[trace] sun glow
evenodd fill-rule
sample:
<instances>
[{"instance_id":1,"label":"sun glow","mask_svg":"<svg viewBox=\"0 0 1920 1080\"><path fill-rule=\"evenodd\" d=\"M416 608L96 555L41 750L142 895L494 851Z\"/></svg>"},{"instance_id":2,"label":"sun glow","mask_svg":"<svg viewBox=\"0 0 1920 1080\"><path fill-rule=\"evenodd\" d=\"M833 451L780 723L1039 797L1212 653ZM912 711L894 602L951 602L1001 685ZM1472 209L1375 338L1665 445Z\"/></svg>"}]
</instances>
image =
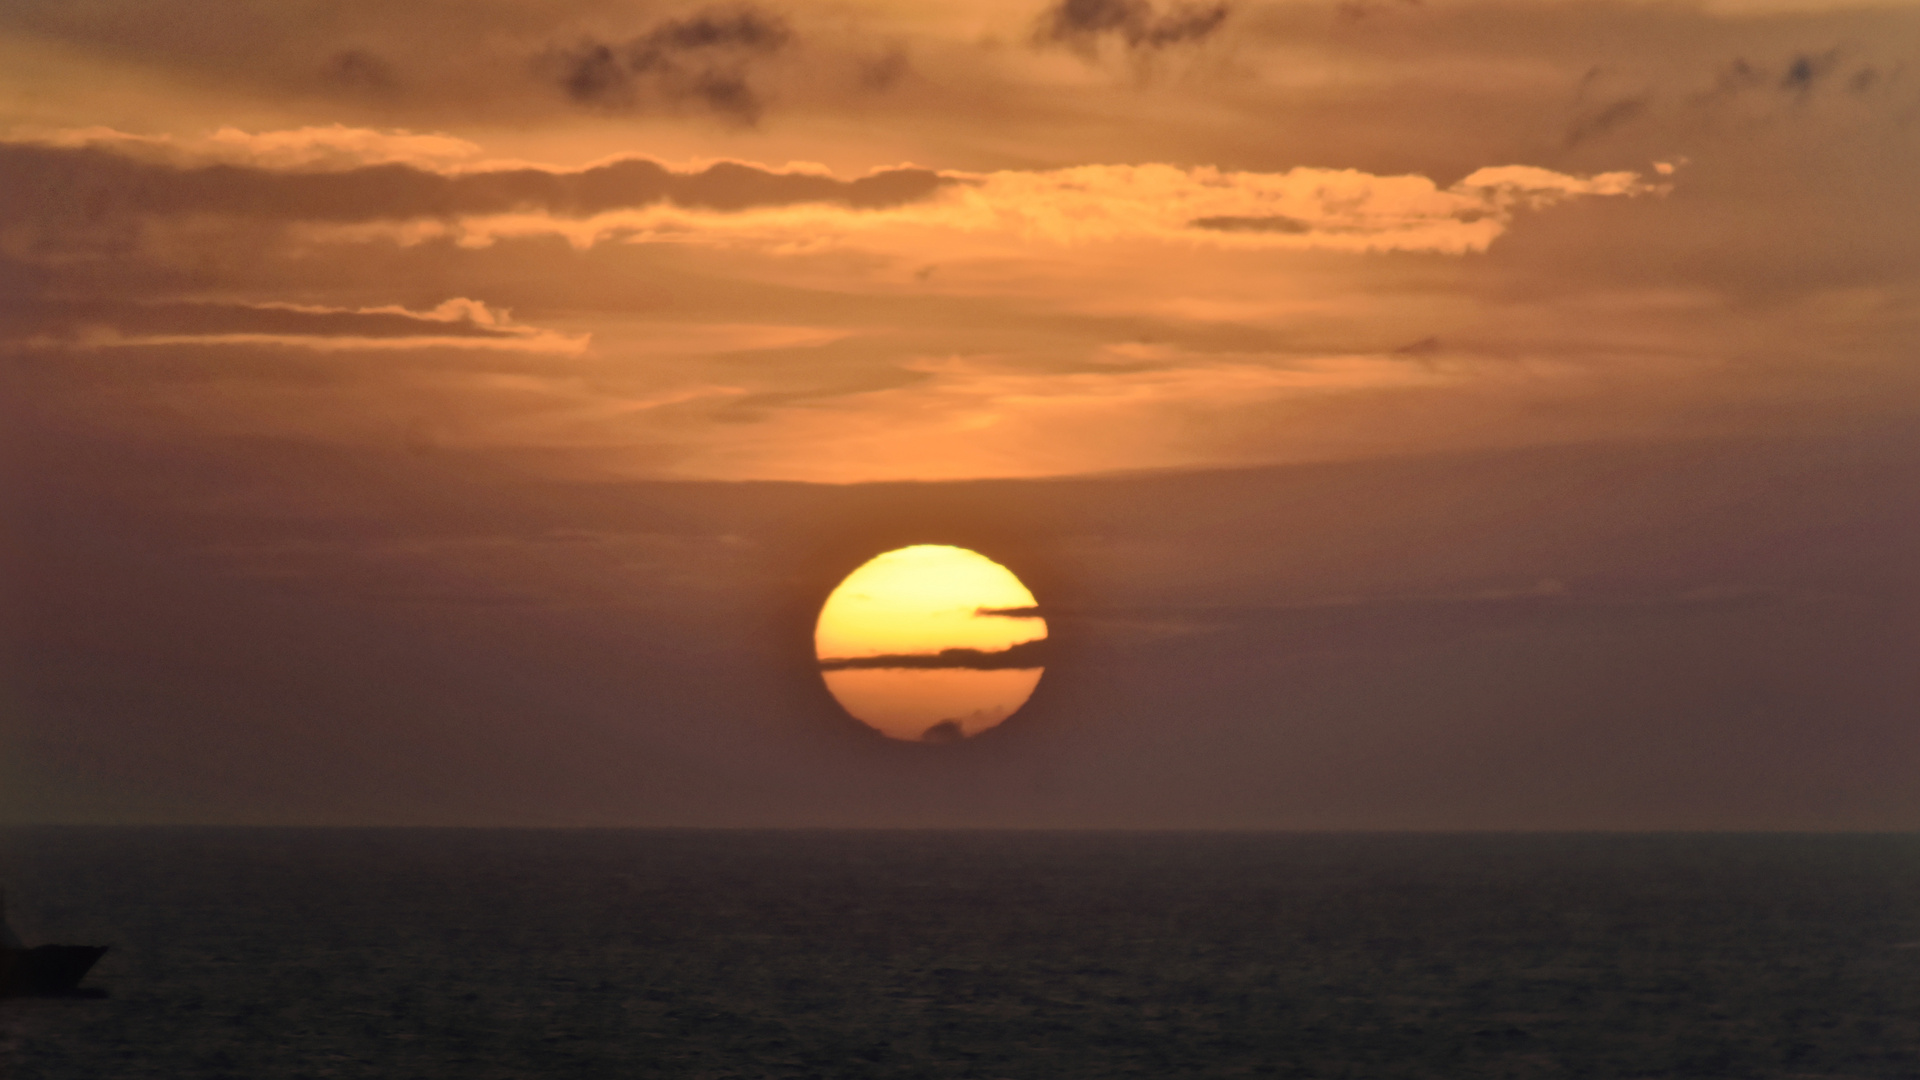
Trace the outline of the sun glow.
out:
<instances>
[{"instance_id":1,"label":"sun glow","mask_svg":"<svg viewBox=\"0 0 1920 1080\"><path fill-rule=\"evenodd\" d=\"M829 596L816 623L815 646L828 689L851 715L893 739L935 741L969 737L999 724L1025 703L1038 683L1043 667L1010 658L1008 650L1046 639L1046 622L1034 613L1034 595L1008 569L970 550L942 545L919 545L884 553L856 569Z\"/></svg>"}]
</instances>

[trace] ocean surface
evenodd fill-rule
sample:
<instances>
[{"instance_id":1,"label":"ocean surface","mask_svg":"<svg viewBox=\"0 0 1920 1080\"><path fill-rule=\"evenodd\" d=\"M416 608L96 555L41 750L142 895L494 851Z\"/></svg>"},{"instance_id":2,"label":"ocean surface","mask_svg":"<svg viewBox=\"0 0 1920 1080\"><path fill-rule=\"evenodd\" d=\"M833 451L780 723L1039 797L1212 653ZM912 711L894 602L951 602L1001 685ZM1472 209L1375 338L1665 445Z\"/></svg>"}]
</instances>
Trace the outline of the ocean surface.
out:
<instances>
[{"instance_id":1,"label":"ocean surface","mask_svg":"<svg viewBox=\"0 0 1920 1080\"><path fill-rule=\"evenodd\" d=\"M27 942L113 943L87 984L110 991L106 1000L0 1002L0 1074L11 1080L638 1077L1006 1078L1217 1077L1920 1077L1920 836L1114 834L918 832L63 829L0 829L0 874Z\"/></svg>"}]
</instances>

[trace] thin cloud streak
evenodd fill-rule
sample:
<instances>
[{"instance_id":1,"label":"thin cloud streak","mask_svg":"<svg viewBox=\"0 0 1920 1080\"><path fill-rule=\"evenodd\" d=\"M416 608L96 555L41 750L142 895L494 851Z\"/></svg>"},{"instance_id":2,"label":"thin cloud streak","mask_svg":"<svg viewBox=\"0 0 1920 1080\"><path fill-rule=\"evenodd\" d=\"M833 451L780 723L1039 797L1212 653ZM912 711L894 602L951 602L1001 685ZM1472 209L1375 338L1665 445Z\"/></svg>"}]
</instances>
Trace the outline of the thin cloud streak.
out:
<instances>
[{"instance_id":1,"label":"thin cloud streak","mask_svg":"<svg viewBox=\"0 0 1920 1080\"><path fill-rule=\"evenodd\" d=\"M934 653L888 654L853 657L820 658L818 666L823 671L885 669L894 670L955 669L978 670L1036 670L1044 667L1048 653L1047 640L1043 638L992 651L969 648L946 648Z\"/></svg>"},{"instance_id":2,"label":"thin cloud streak","mask_svg":"<svg viewBox=\"0 0 1920 1080\"><path fill-rule=\"evenodd\" d=\"M84 350L151 346L267 346L300 348L324 352L399 349L446 348L580 355L591 345L591 333L570 334L514 323L507 312L493 310L483 303L462 296L420 312L394 304L352 308L270 301L253 304L181 303L47 303L15 298L11 304L0 303L0 341L13 340L31 349Z\"/></svg>"},{"instance_id":3,"label":"thin cloud streak","mask_svg":"<svg viewBox=\"0 0 1920 1080\"><path fill-rule=\"evenodd\" d=\"M385 220L442 219L536 209L572 217L658 204L727 213L758 207L820 202L866 211L927 198L949 180L921 168L884 170L847 182L814 172L781 171L725 161L694 171L677 171L645 158L626 158L576 171L530 168L443 172L396 162L329 171L275 169L243 165L180 166L116 154L100 144L69 147L0 142L0 191L11 196L0 214L0 224L38 224L51 230L63 223L199 215L281 221L360 222Z\"/></svg>"},{"instance_id":4,"label":"thin cloud streak","mask_svg":"<svg viewBox=\"0 0 1920 1080\"><path fill-rule=\"evenodd\" d=\"M578 355L585 353L591 344L590 335L570 335L537 332L523 336L507 338L431 335L377 337L253 334L246 333L121 335L110 331L86 332L71 338L31 338L23 343L30 348L86 350L166 346L259 346L303 349L322 352L386 351L393 350L450 349Z\"/></svg>"}]
</instances>

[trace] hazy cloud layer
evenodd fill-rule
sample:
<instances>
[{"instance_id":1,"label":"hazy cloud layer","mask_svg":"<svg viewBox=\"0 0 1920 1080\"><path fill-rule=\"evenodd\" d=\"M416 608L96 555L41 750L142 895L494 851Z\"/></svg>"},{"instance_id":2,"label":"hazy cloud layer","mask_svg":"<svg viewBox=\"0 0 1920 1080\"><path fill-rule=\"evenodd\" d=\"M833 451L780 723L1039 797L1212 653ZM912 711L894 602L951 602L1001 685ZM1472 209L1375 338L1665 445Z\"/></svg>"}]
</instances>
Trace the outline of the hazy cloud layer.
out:
<instances>
[{"instance_id":1,"label":"hazy cloud layer","mask_svg":"<svg viewBox=\"0 0 1920 1080\"><path fill-rule=\"evenodd\" d=\"M1910 828L1920 810L1909 779L1920 752L1910 721L1920 591L1910 567L1920 449L1905 432L1816 441L1699 440L1152 476L927 485L554 484L473 455L345 451L275 440L139 440L54 426L6 395L3 550L28 564L5 615L11 685L0 814L12 819L576 824L993 825L1369 828ZM924 761L839 726L811 653L811 615L851 562L927 530L992 551L1024 577L1048 609L1056 653L1032 705L996 735Z\"/></svg>"},{"instance_id":2,"label":"hazy cloud layer","mask_svg":"<svg viewBox=\"0 0 1920 1080\"><path fill-rule=\"evenodd\" d=\"M814 169L727 162L679 169L629 156L579 170L489 164L475 145L449 136L327 127L273 134L221 129L206 137L135 136L93 127L0 144L0 270L15 281L0 330L26 350L152 357L121 372L130 390L149 379L215 430L356 441L385 425L435 441L603 457L596 469L819 479L888 475L1025 474L1299 456L1299 445L1236 448L1232 426L1198 444L1177 432L1207 414L1473 381L1443 354L1400 350L1416 328L1370 343L1302 339L1273 323L1295 300L1266 313L1226 297L1267 274L1245 261L1285 252L1469 254L1569 200L1665 197L1675 178L1622 171L1582 177L1521 165L1480 169L1444 189L1427 178L1304 167L1273 175L1154 164L968 174L899 166L844 180ZM178 378L193 349L217 346L229 357L258 356L205 383ZM290 350L347 358L324 378L270 361ZM1135 258L1180 271L1181 292L1129 271ZM460 372L448 355L493 355L485 369ZM375 367L352 358L392 353ZM1113 263L1112 244L1135 248Z\"/></svg>"},{"instance_id":3,"label":"hazy cloud layer","mask_svg":"<svg viewBox=\"0 0 1920 1080\"><path fill-rule=\"evenodd\" d=\"M161 379L186 415L220 430L350 441L379 437L533 451L569 470L802 479L1013 475L1335 457L1456 446L1770 429L1813 430L1906 412L1912 373L1899 361L1913 324L1912 222L1895 176L1852 170L1821 181L1881 215L1829 214L1819 186L1755 183L1771 169L1815 167L1794 130L1769 131L1740 156L1582 175L1529 166L1482 167L1445 186L1425 177L1306 167L1268 174L1148 163L970 174L899 166L856 178L733 162L678 168L630 156L579 170L491 164L465 139L334 127L165 139L84 128L0 145L0 272L10 283L6 334L31 349L240 350L408 354L325 377L248 361L211 384L180 381L174 361L121 369L128 391ZM454 296L517 322L422 319ZM1736 211L1755 198L1780 214L1759 231ZM457 371L447 350L497 356L485 370ZM1798 347L1840 331L1851 344L1839 353Z\"/></svg>"}]
</instances>

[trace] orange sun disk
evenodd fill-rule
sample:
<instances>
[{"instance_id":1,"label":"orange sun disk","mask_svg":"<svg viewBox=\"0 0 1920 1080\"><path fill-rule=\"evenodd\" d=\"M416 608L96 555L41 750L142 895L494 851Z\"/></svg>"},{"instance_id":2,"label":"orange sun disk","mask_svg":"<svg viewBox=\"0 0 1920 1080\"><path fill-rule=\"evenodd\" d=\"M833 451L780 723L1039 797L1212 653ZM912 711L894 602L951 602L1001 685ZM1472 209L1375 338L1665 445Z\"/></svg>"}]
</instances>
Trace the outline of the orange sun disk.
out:
<instances>
[{"instance_id":1,"label":"orange sun disk","mask_svg":"<svg viewBox=\"0 0 1920 1080\"><path fill-rule=\"evenodd\" d=\"M947 741L972 736L1000 724L1026 702L1042 677L1043 667L990 666L992 654L1047 637L1045 621L1033 613L1035 598L1011 571L974 551L945 545L918 545L882 553L855 570L828 596L815 627L816 656L825 665L864 660L859 666L828 666L821 671L828 688L849 714L890 738L911 741ZM975 661L939 657L944 650L969 650Z\"/></svg>"}]
</instances>

